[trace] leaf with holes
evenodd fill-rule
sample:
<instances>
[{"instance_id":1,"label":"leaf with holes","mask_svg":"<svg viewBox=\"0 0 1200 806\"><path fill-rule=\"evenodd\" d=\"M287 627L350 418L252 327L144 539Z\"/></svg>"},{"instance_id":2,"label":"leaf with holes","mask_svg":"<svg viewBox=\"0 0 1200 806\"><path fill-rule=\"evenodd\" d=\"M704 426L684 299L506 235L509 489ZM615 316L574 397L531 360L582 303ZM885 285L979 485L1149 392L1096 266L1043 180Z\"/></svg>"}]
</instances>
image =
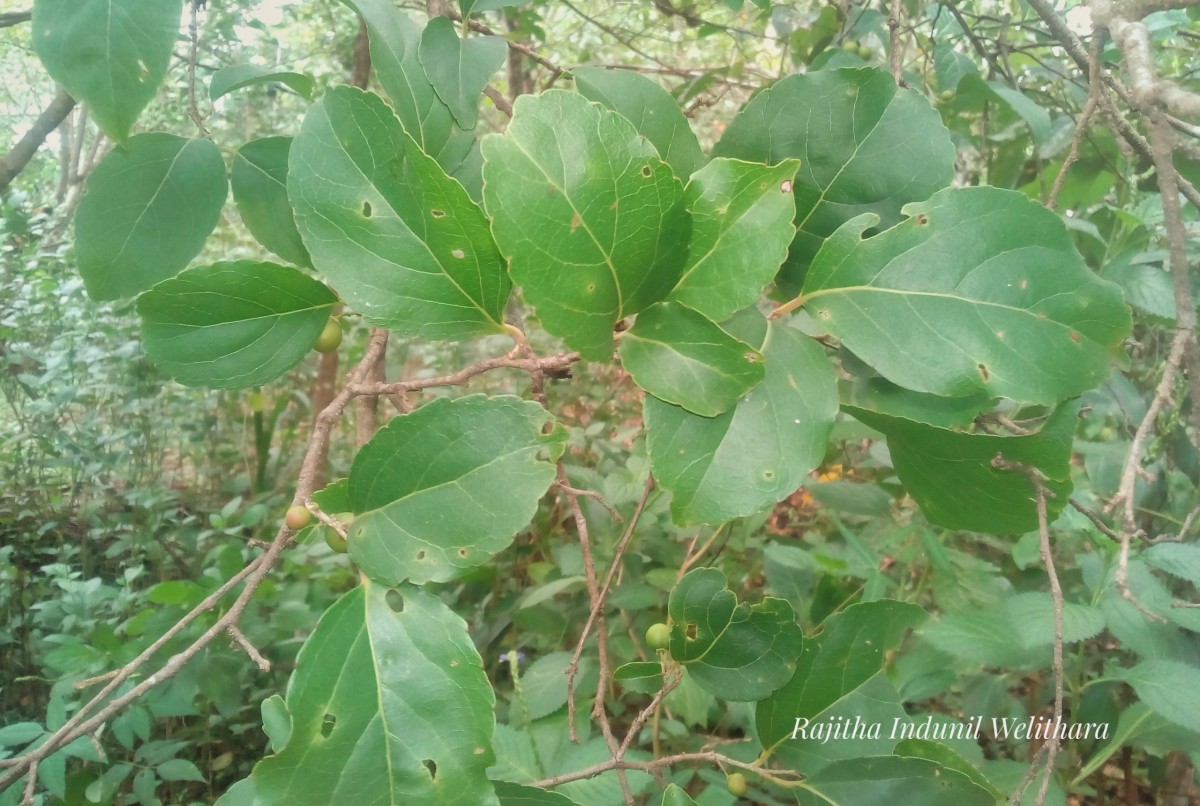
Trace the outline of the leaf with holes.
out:
<instances>
[{"instance_id":1,"label":"leaf with holes","mask_svg":"<svg viewBox=\"0 0 1200 806\"><path fill-rule=\"evenodd\" d=\"M90 113L102 130L116 142L125 141L140 113L153 98L168 69L173 48L177 40L183 5L182 0L38 0L33 5L32 34L33 48L49 74L74 98L87 104Z\"/></svg>"},{"instance_id":2,"label":"leaf with holes","mask_svg":"<svg viewBox=\"0 0 1200 806\"><path fill-rule=\"evenodd\" d=\"M184 385L223 388L242 388L260 385L278 378L307 355L338 300L327 287L295 268L253 261L237 261L195 267L150 289L138 298L137 309L142 321L142 337L148 358L163 372Z\"/></svg>"},{"instance_id":3,"label":"leaf with holes","mask_svg":"<svg viewBox=\"0 0 1200 806\"><path fill-rule=\"evenodd\" d=\"M295 222L294 212L287 196L287 180L288 160L292 142L292 137L268 137L246 143L234 154L231 173L232 194L243 222L258 242L275 254L296 265L311 266L311 260L304 246Z\"/></svg>"},{"instance_id":4,"label":"leaf with holes","mask_svg":"<svg viewBox=\"0 0 1200 806\"><path fill-rule=\"evenodd\" d=\"M1018 534L1038 528L1035 490L1025 473L992 465L998 455L1010 462L1022 464L1036 470L1053 497L1047 500L1048 518L1052 521L1064 507L1071 490L1070 457L1078 410L1077 401L1059 406L1037 433L1019 436L1006 436L978 433L964 433L847 406L845 410L861 422L884 433L898 477L931 523L950 529L960 529L999 534Z\"/></svg>"},{"instance_id":5,"label":"leaf with holes","mask_svg":"<svg viewBox=\"0 0 1200 806\"><path fill-rule=\"evenodd\" d=\"M319 102L310 109L291 148L288 187L299 229L316 268L330 279L345 301L369 322L399 333L430 339L463 339L503 331L503 309L511 287L483 214L458 183L450 179L404 130L379 96L344 86L327 91Z\"/></svg>"},{"instance_id":6,"label":"leaf with holes","mask_svg":"<svg viewBox=\"0 0 1200 806\"><path fill-rule=\"evenodd\" d=\"M206 139L189 139L162 133L137 135L108 153L90 176L76 216L76 248L81 272L89 295L96 300L111 300L134 295L179 272L199 252L216 225L228 191L224 162L216 145Z\"/></svg>"},{"instance_id":7,"label":"leaf with holes","mask_svg":"<svg viewBox=\"0 0 1200 806\"><path fill-rule=\"evenodd\" d=\"M916 89L900 89L888 71L874 68L823 70L786 77L754 96L730 125L713 151L713 157L734 157L749 161L776 164L790 157L803 161L794 186L797 234L778 282L787 293L798 291L807 268L825 239L850 218L871 211L885 227L898 221L904 204L921 200L949 184L954 174L956 151L938 113Z\"/></svg>"},{"instance_id":8,"label":"leaf with holes","mask_svg":"<svg viewBox=\"0 0 1200 806\"><path fill-rule=\"evenodd\" d=\"M349 477L350 504L355 517L348 531L349 552L366 575L382 583L444 581L481 564L510 544L515 533L530 522L540 499L555 477L555 461L562 451L566 434L560 426L547 435L541 429L553 419L540 405L510 396L473 395L453 400L440 398L392 420L357 453Z\"/></svg>"},{"instance_id":9,"label":"leaf with holes","mask_svg":"<svg viewBox=\"0 0 1200 806\"><path fill-rule=\"evenodd\" d=\"M1020 193L987 187L942 190L926 202L906 206L907 221L864 241L861 234L879 220L872 214L849 221L827 240L810 268L800 300L810 314L860 358L889 380L912 390L950 397L968 396L979 391L1024 402L1052 405L1092 387L1108 377L1110 360L1130 329L1130 315L1118 287L1093 275L1075 248L1061 218Z\"/></svg>"},{"instance_id":10,"label":"leaf with holes","mask_svg":"<svg viewBox=\"0 0 1200 806\"><path fill-rule=\"evenodd\" d=\"M434 595L405 584L393 590L365 581L327 609L300 652L287 691L286 705L294 724L287 745L255 766L253 778L257 804L377 802L381 803L499 804L484 771L491 763L495 697L465 623Z\"/></svg>"},{"instance_id":11,"label":"leaf with holes","mask_svg":"<svg viewBox=\"0 0 1200 806\"><path fill-rule=\"evenodd\" d=\"M738 603L736 595L728 589L725 574L714 568L702 568L688 572L671 590L668 605L671 622L670 655L683 665L695 681L714 694L733 701L753 701L765 699L792 677L803 638L790 604L784 600L770 597L755 605Z\"/></svg>"},{"instance_id":12,"label":"leaf with holes","mask_svg":"<svg viewBox=\"0 0 1200 806\"><path fill-rule=\"evenodd\" d=\"M785 685L757 706L755 722L759 738L765 748L778 750L786 759L788 740L794 732L797 719L812 719L867 683L884 667L888 652L897 648L907 632L928 618L917 605L891 600L879 600L853 605L826 619L819 634L804 640L795 673Z\"/></svg>"},{"instance_id":13,"label":"leaf with holes","mask_svg":"<svg viewBox=\"0 0 1200 806\"><path fill-rule=\"evenodd\" d=\"M438 16L431 19L422 33L419 49L419 59L436 94L450 110L461 128L473 129L477 120L479 98L492 75L503 65L508 49L504 39L494 36L472 37L465 40L460 39L450 18Z\"/></svg>"},{"instance_id":14,"label":"leaf with holes","mask_svg":"<svg viewBox=\"0 0 1200 806\"><path fill-rule=\"evenodd\" d=\"M599 67L579 67L572 71L576 88L584 97L599 103L630 120L641 134L654 145L662 159L671 166L676 176L685 180L704 164L705 158L695 135L674 98L656 82L634 71Z\"/></svg>"},{"instance_id":15,"label":"leaf with holes","mask_svg":"<svg viewBox=\"0 0 1200 806\"><path fill-rule=\"evenodd\" d=\"M250 86L261 84L277 83L285 85L307 100L311 98L313 89L313 79L306 75L277 68L248 64L243 64L224 68L217 71L210 81L209 90L210 100L214 102L228 93Z\"/></svg>"},{"instance_id":16,"label":"leaf with holes","mask_svg":"<svg viewBox=\"0 0 1200 806\"><path fill-rule=\"evenodd\" d=\"M677 281L686 256L690 219L683 202L683 188L653 148L626 119L574 93L552 90L537 96L525 95L516 100L513 118L506 133L484 137L484 200L500 249L509 259L511 275L536 310L545 328L588 359L609 360L615 323L664 298Z\"/></svg>"},{"instance_id":17,"label":"leaf with holes","mask_svg":"<svg viewBox=\"0 0 1200 806\"><path fill-rule=\"evenodd\" d=\"M764 287L774 278L786 256L795 232L792 192L793 179L800 164L798 160L784 160L774 167L719 157L694 174L684 191L693 223L687 261L679 282L668 296L719 322L758 300Z\"/></svg>"},{"instance_id":18,"label":"leaf with holes","mask_svg":"<svg viewBox=\"0 0 1200 806\"><path fill-rule=\"evenodd\" d=\"M824 455L837 410L837 391L834 370L818 342L778 322L767 323L753 308L723 324L724 329L741 340L757 347L764 357L764 379L730 410L709 419L649 396L643 401L650 459L656 479L672 493L671 512L678 524L719 523L761 512L794 492Z\"/></svg>"},{"instance_id":19,"label":"leaf with holes","mask_svg":"<svg viewBox=\"0 0 1200 806\"><path fill-rule=\"evenodd\" d=\"M621 363L640 387L661 400L681 406L691 412L706 417L714 417L735 405L741 396L763 380L763 355L755 348L733 337L703 315L677 302L663 302L651 306L639 314L633 328L623 334L620 346Z\"/></svg>"}]
</instances>

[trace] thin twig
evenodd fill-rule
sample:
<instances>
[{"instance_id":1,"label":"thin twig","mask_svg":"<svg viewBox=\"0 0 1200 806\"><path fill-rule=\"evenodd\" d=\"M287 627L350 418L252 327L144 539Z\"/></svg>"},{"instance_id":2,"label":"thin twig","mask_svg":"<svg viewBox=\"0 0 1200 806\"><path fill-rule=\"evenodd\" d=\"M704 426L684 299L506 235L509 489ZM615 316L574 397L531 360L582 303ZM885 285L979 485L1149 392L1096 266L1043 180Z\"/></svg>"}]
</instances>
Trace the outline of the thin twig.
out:
<instances>
[{"instance_id":1,"label":"thin twig","mask_svg":"<svg viewBox=\"0 0 1200 806\"><path fill-rule=\"evenodd\" d=\"M188 27L189 40L188 63L188 110L189 116L202 137L210 138L210 134L199 111L196 94L196 71L198 44L198 9L203 0L191 0L189 7L190 12Z\"/></svg>"},{"instance_id":2,"label":"thin twig","mask_svg":"<svg viewBox=\"0 0 1200 806\"><path fill-rule=\"evenodd\" d=\"M271 663L253 645L236 624L230 624L227 631L236 644L254 661L261 671L268 672L271 670Z\"/></svg>"},{"instance_id":3,"label":"thin twig","mask_svg":"<svg viewBox=\"0 0 1200 806\"><path fill-rule=\"evenodd\" d=\"M899 33L901 24L900 18L901 14L901 0L891 0L890 14L887 21L887 26L889 30L890 50L889 54L891 71L894 79L900 87L908 87L903 78L901 62L900 43Z\"/></svg>"},{"instance_id":4,"label":"thin twig","mask_svg":"<svg viewBox=\"0 0 1200 806\"><path fill-rule=\"evenodd\" d=\"M1091 118L1100 102L1100 97L1103 92L1099 78L1101 36L1094 36L1089 56L1088 68L1089 86L1088 98L1076 124L1076 128L1067 154L1057 175L1046 203L1047 209L1054 210L1068 171L1078 158L1080 146L1091 122Z\"/></svg>"},{"instance_id":5,"label":"thin twig","mask_svg":"<svg viewBox=\"0 0 1200 806\"><path fill-rule=\"evenodd\" d=\"M1039 479L1035 484L1039 533L1042 558L1049 578L1054 617L1053 669L1055 688L1054 715L1054 729L1049 741L1045 773L1034 806L1044 806L1059 746L1058 727L1062 722L1064 693L1064 665L1063 654L1064 632L1063 618L1064 602L1063 593L1055 567L1049 533L1046 500L1048 495L1053 495Z\"/></svg>"},{"instance_id":6,"label":"thin twig","mask_svg":"<svg viewBox=\"0 0 1200 806\"><path fill-rule=\"evenodd\" d=\"M1075 509L1086 517L1104 534L1115 542L1120 542L1120 537L1116 532L1103 521L1099 514L1090 508L1083 505L1073 498L1069 498L1068 503Z\"/></svg>"}]
</instances>

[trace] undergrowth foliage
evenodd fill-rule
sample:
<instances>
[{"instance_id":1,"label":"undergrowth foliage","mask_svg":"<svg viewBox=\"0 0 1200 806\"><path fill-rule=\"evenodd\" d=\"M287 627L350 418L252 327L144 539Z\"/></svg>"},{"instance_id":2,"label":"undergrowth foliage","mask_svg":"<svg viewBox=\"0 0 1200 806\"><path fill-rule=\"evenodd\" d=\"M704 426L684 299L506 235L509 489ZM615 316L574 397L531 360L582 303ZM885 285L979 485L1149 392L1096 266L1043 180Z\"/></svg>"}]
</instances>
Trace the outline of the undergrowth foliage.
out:
<instances>
[{"instance_id":1,"label":"undergrowth foliage","mask_svg":"<svg viewBox=\"0 0 1200 806\"><path fill-rule=\"evenodd\" d=\"M269 509L236 502L207 528L186 528L182 573L148 588L149 608L122 625L88 624L92 645L67 637L47 665L62 675L48 700L0 730L0 802L59 798L82 784L88 802L157 804L167 791L217 797L223 806L352 803L504 804L721 803L744 793L764 803L917 804L993 804L1019 790L1030 759L1048 769L1037 801L1106 786L1091 777L1122 747L1200 752L1196 610L1172 607L1172 594L1200 580L1194 546L1167 542L1121 551L1101 517L1073 502L1078 463L1112 461L1098 432L1121 395L1110 378L1134 326L1123 285L1094 271L1066 220L1024 190L956 181L957 135L901 71L864 64L859 51L800 41L812 64L759 90L704 149L675 97L640 73L591 67L569 71L553 87L516 97L504 130L486 132L479 99L509 53L504 40L441 15L423 23L386 0L345 0L364 22L378 91L316 84L286 67L226 66L210 79L210 98L283 86L311 102L295 132L241 142L172 133L132 131L168 70L183 0L37 1L32 42L45 66L116 144L93 171L75 218L74 257L92 300L133 302L146 361L180 386L254 393L260 484L272 438L264 394L281 401L317 337L355 362L330 404L314 414L290 504L269 498L280 527L252 542ZM231 198L248 233L274 256L197 262ZM334 425L362 400L393 408L379 428L358 405L360 445L333 481L322 481ZM119 592L60 570L62 619L122 611ZM195 696L207 697L207 765L151 732L151 718L196 717ZM1029 108L939 49L937 79L1007 102L1019 123ZM463 344L461 365L416 373L388 358L427 342ZM258 703L268 744L260 759L234 758L213 733L256 730ZM88 48L102 12L116 11L111 49ZM1056 537L1080 556L1057 575L1048 530L1057 518ZM461 1L467 19L516 3ZM134 541L109 549L116 563L148 549ZM134 597L141 566L130 559L120 579ZM28 528L5 497L5 532ZM131 759L107 758L101 745L111 734ZM5 548L6 567L24 575L32 564Z\"/></svg>"}]
</instances>

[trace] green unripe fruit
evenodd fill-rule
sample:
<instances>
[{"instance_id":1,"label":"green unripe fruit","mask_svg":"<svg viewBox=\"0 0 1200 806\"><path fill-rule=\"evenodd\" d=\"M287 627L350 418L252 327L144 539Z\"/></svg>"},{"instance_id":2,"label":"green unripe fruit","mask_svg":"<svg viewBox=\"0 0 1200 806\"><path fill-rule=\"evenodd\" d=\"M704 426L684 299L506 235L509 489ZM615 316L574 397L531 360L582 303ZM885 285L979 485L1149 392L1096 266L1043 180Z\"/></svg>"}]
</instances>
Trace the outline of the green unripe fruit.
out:
<instances>
[{"instance_id":1,"label":"green unripe fruit","mask_svg":"<svg viewBox=\"0 0 1200 806\"><path fill-rule=\"evenodd\" d=\"M661 623L655 623L648 628L645 635L645 641L651 648L659 650L668 648L670 641L671 631L667 624Z\"/></svg>"},{"instance_id":2,"label":"green unripe fruit","mask_svg":"<svg viewBox=\"0 0 1200 806\"><path fill-rule=\"evenodd\" d=\"M748 785L745 776L739 772L734 772L727 776L727 788L729 793L737 797L744 796L748 790Z\"/></svg>"},{"instance_id":3,"label":"green unripe fruit","mask_svg":"<svg viewBox=\"0 0 1200 806\"><path fill-rule=\"evenodd\" d=\"M326 324L324 328L313 344L313 349L321 353L329 353L335 351L341 344L343 336L339 321L335 318L331 318Z\"/></svg>"},{"instance_id":4,"label":"green unripe fruit","mask_svg":"<svg viewBox=\"0 0 1200 806\"><path fill-rule=\"evenodd\" d=\"M296 530L302 529L310 523L312 516L308 509L300 505L294 505L289 508L285 516L285 523L289 529Z\"/></svg>"},{"instance_id":5,"label":"green unripe fruit","mask_svg":"<svg viewBox=\"0 0 1200 806\"><path fill-rule=\"evenodd\" d=\"M856 49L857 55L864 59L870 59L873 55L874 51L868 46L859 44Z\"/></svg>"},{"instance_id":6,"label":"green unripe fruit","mask_svg":"<svg viewBox=\"0 0 1200 806\"><path fill-rule=\"evenodd\" d=\"M348 550L346 538L332 528L326 527L323 531L323 535L326 543L330 549L337 553L346 553Z\"/></svg>"}]
</instances>

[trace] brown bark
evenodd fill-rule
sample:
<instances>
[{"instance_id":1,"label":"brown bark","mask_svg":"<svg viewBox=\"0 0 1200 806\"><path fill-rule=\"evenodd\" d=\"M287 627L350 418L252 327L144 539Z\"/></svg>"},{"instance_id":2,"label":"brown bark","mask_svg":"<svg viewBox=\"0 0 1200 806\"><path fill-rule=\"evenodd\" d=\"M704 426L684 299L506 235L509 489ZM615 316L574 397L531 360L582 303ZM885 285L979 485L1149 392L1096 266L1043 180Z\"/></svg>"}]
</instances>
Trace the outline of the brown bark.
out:
<instances>
[{"instance_id":1,"label":"brown bark","mask_svg":"<svg viewBox=\"0 0 1200 806\"><path fill-rule=\"evenodd\" d=\"M4 193L12 182L26 166L45 140L62 122L74 107L76 102L66 91L61 89L50 104L40 115L26 134L0 162L0 194Z\"/></svg>"}]
</instances>

